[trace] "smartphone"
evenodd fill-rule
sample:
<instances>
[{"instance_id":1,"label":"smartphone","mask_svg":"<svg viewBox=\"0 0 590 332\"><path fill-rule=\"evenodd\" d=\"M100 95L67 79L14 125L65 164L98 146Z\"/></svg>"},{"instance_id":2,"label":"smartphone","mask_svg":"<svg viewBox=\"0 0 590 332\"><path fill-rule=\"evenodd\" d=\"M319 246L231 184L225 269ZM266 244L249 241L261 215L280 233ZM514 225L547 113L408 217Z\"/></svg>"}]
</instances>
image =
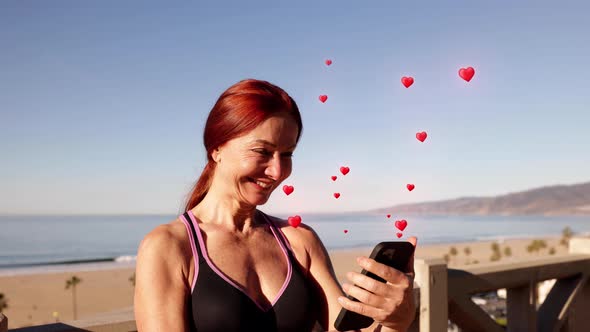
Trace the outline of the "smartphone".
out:
<instances>
[{"instance_id":1,"label":"smartphone","mask_svg":"<svg viewBox=\"0 0 590 332\"><path fill-rule=\"evenodd\" d=\"M409 273L409 263L415 248L410 242L394 241L396 242L382 242L376 245L371 253L370 257L378 262L394 268L405 273ZM373 323L373 319L349 310L342 308L333 326L339 331L357 330L368 327ZM381 282L386 282L384 279L362 268L361 274L371 277ZM354 301L358 301L357 299L349 295L346 297Z\"/></svg>"}]
</instances>

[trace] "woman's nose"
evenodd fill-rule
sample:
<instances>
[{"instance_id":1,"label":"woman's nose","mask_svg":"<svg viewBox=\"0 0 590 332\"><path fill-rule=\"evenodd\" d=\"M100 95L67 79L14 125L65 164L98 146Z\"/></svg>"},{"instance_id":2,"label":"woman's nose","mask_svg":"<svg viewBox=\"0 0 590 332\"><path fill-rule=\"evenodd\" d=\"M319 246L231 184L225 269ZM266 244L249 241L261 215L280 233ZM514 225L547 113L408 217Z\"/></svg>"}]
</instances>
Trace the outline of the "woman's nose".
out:
<instances>
[{"instance_id":1,"label":"woman's nose","mask_svg":"<svg viewBox=\"0 0 590 332\"><path fill-rule=\"evenodd\" d=\"M271 177L276 180L280 178L282 174L281 156L273 156L271 160L269 162L266 169L265 174L270 176Z\"/></svg>"}]
</instances>

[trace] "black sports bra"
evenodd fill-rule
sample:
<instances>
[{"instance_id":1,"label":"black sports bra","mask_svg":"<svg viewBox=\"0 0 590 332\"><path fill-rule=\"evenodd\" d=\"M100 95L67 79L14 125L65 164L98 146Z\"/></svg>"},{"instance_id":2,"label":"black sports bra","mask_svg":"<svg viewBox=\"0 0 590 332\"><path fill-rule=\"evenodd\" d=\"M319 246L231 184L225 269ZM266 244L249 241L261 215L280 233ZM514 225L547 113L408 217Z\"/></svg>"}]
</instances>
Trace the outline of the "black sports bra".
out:
<instances>
[{"instance_id":1,"label":"black sports bra","mask_svg":"<svg viewBox=\"0 0 590 332\"><path fill-rule=\"evenodd\" d=\"M317 302L313 289L312 283L306 277L298 263L282 231L263 213L264 218L269 225L288 262L288 271L284 284L272 303L271 307L265 308L258 303L248 295L244 288L234 282L215 266L209 258L198 223L192 212L188 211L183 214L180 219L185 223L191 243L195 266L195 275L191 285L192 292L189 301L189 319L192 331L205 332L221 331L225 332L242 331L302 332L311 331L318 318Z\"/></svg>"}]
</instances>

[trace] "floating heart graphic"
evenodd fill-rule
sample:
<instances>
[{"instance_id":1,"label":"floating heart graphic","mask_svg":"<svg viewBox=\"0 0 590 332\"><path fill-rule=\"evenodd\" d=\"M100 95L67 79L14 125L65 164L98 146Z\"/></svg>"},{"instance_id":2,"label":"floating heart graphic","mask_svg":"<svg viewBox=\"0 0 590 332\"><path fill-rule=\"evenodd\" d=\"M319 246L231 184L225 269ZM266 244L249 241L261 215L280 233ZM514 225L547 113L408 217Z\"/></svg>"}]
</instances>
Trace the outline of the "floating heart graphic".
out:
<instances>
[{"instance_id":1,"label":"floating heart graphic","mask_svg":"<svg viewBox=\"0 0 590 332\"><path fill-rule=\"evenodd\" d=\"M295 215L288 218L288 221L291 226L296 228L297 227L300 225L301 221L301 217L299 215Z\"/></svg>"},{"instance_id":2,"label":"floating heart graphic","mask_svg":"<svg viewBox=\"0 0 590 332\"><path fill-rule=\"evenodd\" d=\"M409 88L414 82L414 81L413 77L405 77L405 76L401 78L401 80L402 84L407 88Z\"/></svg>"},{"instance_id":3,"label":"floating heart graphic","mask_svg":"<svg viewBox=\"0 0 590 332\"><path fill-rule=\"evenodd\" d=\"M334 196L337 200L340 196L340 193L334 193Z\"/></svg>"},{"instance_id":4,"label":"floating heart graphic","mask_svg":"<svg viewBox=\"0 0 590 332\"><path fill-rule=\"evenodd\" d=\"M424 141L427 137L427 133L423 131L421 132L416 133L416 137L419 141L424 142Z\"/></svg>"},{"instance_id":5,"label":"floating heart graphic","mask_svg":"<svg viewBox=\"0 0 590 332\"><path fill-rule=\"evenodd\" d=\"M395 227L399 229L400 231L404 231L407 226L407 221L405 220L397 220L395 223Z\"/></svg>"},{"instance_id":6,"label":"floating heart graphic","mask_svg":"<svg viewBox=\"0 0 590 332\"><path fill-rule=\"evenodd\" d=\"M321 95L320 94L319 99L322 103L325 103L327 101L328 97L327 95Z\"/></svg>"},{"instance_id":7,"label":"floating heart graphic","mask_svg":"<svg viewBox=\"0 0 590 332\"><path fill-rule=\"evenodd\" d=\"M459 72L459 76L468 82L472 79L475 73L475 72L474 68L470 67L466 67L468 68L460 68Z\"/></svg>"},{"instance_id":8,"label":"floating heart graphic","mask_svg":"<svg viewBox=\"0 0 590 332\"><path fill-rule=\"evenodd\" d=\"M325 63L328 67L329 66L332 64L332 60L328 59L325 61Z\"/></svg>"},{"instance_id":9,"label":"floating heart graphic","mask_svg":"<svg viewBox=\"0 0 590 332\"><path fill-rule=\"evenodd\" d=\"M400 238L404 235L403 234L399 232L397 233L396 234L397 238Z\"/></svg>"},{"instance_id":10,"label":"floating heart graphic","mask_svg":"<svg viewBox=\"0 0 590 332\"><path fill-rule=\"evenodd\" d=\"M289 185L284 185L283 187L283 191L284 191L286 195L290 195L294 190L294 187Z\"/></svg>"},{"instance_id":11,"label":"floating heart graphic","mask_svg":"<svg viewBox=\"0 0 590 332\"><path fill-rule=\"evenodd\" d=\"M350 169L348 168L350 167L346 167L342 166L341 168L340 166L340 170L343 175L344 175L348 174Z\"/></svg>"},{"instance_id":12,"label":"floating heart graphic","mask_svg":"<svg viewBox=\"0 0 590 332\"><path fill-rule=\"evenodd\" d=\"M391 214L387 214L387 218L390 218L391 216Z\"/></svg>"},{"instance_id":13,"label":"floating heart graphic","mask_svg":"<svg viewBox=\"0 0 590 332\"><path fill-rule=\"evenodd\" d=\"M344 232L345 234L348 233L348 230L345 229Z\"/></svg>"},{"instance_id":14,"label":"floating heart graphic","mask_svg":"<svg viewBox=\"0 0 590 332\"><path fill-rule=\"evenodd\" d=\"M413 184L407 184L407 188L410 192L411 191L415 188L415 185Z\"/></svg>"},{"instance_id":15,"label":"floating heart graphic","mask_svg":"<svg viewBox=\"0 0 590 332\"><path fill-rule=\"evenodd\" d=\"M337 176L331 176L331 178L334 182L335 180L336 182Z\"/></svg>"}]
</instances>

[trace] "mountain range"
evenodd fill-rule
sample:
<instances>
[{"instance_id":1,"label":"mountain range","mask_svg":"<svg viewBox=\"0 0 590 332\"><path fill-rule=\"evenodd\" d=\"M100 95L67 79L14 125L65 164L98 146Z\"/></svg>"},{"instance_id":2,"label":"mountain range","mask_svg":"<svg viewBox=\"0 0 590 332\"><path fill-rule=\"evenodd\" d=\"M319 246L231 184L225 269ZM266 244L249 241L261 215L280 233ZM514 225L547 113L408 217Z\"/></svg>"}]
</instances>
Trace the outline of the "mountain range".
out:
<instances>
[{"instance_id":1,"label":"mountain range","mask_svg":"<svg viewBox=\"0 0 590 332\"><path fill-rule=\"evenodd\" d=\"M536 215L554 216L569 215L590 216L590 182L580 184L548 186L491 197L464 197L446 200L396 205L368 211L376 213L388 213L410 215Z\"/></svg>"}]
</instances>

